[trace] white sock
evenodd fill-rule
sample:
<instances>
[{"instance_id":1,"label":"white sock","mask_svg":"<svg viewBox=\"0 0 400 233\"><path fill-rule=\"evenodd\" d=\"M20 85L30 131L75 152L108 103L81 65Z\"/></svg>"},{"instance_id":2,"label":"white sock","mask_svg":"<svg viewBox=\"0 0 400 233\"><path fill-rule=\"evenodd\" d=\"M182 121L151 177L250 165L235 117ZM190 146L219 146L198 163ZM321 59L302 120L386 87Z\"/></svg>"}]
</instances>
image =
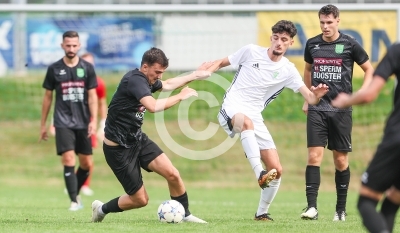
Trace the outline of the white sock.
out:
<instances>
[{"instance_id":1,"label":"white sock","mask_svg":"<svg viewBox=\"0 0 400 233\"><path fill-rule=\"evenodd\" d=\"M102 210L102 205L99 209L98 207L98 213L102 215L105 215L103 211Z\"/></svg>"},{"instance_id":2,"label":"white sock","mask_svg":"<svg viewBox=\"0 0 400 233\"><path fill-rule=\"evenodd\" d=\"M281 178L277 179L272 180L269 184L269 187L261 190L261 193L260 200L257 212L257 216L267 213L270 205L275 197L277 193L281 182Z\"/></svg>"},{"instance_id":3,"label":"white sock","mask_svg":"<svg viewBox=\"0 0 400 233\"><path fill-rule=\"evenodd\" d=\"M260 173L263 169L260 158L260 150L253 130L246 130L241 132L241 142L244 150L257 179L259 178Z\"/></svg>"}]
</instances>

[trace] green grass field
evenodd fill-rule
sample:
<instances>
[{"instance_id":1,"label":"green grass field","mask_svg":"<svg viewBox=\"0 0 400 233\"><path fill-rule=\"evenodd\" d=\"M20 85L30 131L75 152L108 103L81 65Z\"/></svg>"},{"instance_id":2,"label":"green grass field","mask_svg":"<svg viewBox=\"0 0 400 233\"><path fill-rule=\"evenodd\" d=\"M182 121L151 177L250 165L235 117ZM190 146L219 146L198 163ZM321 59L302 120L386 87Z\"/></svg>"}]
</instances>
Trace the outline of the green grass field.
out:
<instances>
[{"instance_id":1,"label":"green grass field","mask_svg":"<svg viewBox=\"0 0 400 233\"><path fill-rule=\"evenodd\" d=\"M394 83L391 81L377 101L371 106L358 107L354 109L353 151L350 155L350 166L352 172L346 222L334 223L332 220L335 207L334 171L331 154L328 150L321 167L322 183L318 201L320 214L319 221L303 221L299 217L306 204L304 181L304 171L306 163L305 130L305 117L301 110L301 95L286 90L264 112L267 126L271 132L277 145L284 171L280 190L269 211L275 222L256 222L252 220L258 204L260 191L243 153L240 143L236 142L227 152L211 160L188 160L173 153L172 148L165 144L155 128L154 119L151 113L146 112L144 130L165 152L179 170L186 184L191 203L190 208L194 214L208 221L208 225L201 225L185 223L176 225L162 224L157 221L156 212L158 205L164 200L169 199L167 186L163 179L154 174L144 173L145 185L150 197L149 205L145 208L107 216L103 223L97 224L90 223L90 205L93 200L107 201L123 193L122 189L104 160L101 147L94 150L95 167L92 184L96 194L92 197L83 197L85 208L80 212L68 212L69 201L63 190L62 166L55 152L54 137L47 142L38 143L40 120L40 110L43 91L41 87L42 78L36 75L31 77L0 79L0 162L0 232L28 232L32 233L55 232L170 232L304 232L364 232L356 207L357 193L359 186L359 178L371 157L381 136L384 120L392 105L391 94ZM220 128L211 139L204 141L195 141L183 135L176 120L177 108L172 108L166 112L166 127L169 134L178 144L194 150L206 150L219 144L227 136ZM218 108L209 108L199 101L191 111L190 124L196 131L202 131L211 123L217 123L215 118ZM121 76L114 75L106 78L109 89L108 96L109 100ZM192 87L199 89L207 87L196 81ZM215 88L216 96L223 95L221 91ZM280 106L288 103L292 103L284 108ZM399 222L395 229L400 229ZM357 86L361 82L355 81Z\"/></svg>"}]
</instances>

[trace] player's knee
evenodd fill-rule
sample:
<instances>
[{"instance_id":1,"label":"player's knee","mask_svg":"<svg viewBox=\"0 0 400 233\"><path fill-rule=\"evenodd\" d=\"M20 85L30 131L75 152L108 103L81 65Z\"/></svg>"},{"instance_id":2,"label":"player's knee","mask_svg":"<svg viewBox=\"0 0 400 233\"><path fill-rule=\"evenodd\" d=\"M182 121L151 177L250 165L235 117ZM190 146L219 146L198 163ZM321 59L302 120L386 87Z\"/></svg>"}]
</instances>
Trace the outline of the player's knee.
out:
<instances>
[{"instance_id":1,"label":"player's knee","mask_svg":"<svg viewBox=\"0 0 400 233\"><path fill-rule=\"evenodd\" d=\"M322 159L322 154L315 152L309 152L308 157L308 164L311 165L319 165Z\"/></svg>"},{"instance_id":2,"label":"player's knee","mask_svg":"<svg viewBox=\"0 0 400 233\"><path fill-rule=\"evenodd\" d=\"M386 192L386 197L392 202L398 205L400 205L400 190L399 190L393 186Z\"/></svg>"},{"instance_id":3,"label":"player's knee","mask_svg":"<svg viewBox=\"0 0 400 233\"><path fill-rule=\"evenodd\" d=\"M165 178L167 179L167 181L172 183L179 182L181 179L179 171L174 167L174 168L170 170L167 174Z\"/></svg>"},{"instance_id":4,"label":"player's knee","mask_svg":"<svg viewBox=\"0 0 400 233\"><path fill-rule=\"evenodd\" d=\"M81 160L80 163L80 167L85 170L90 170L90 169L93 165L93 161L90 159L84 159L86 160Z\"/></svg>"}]
</instances>

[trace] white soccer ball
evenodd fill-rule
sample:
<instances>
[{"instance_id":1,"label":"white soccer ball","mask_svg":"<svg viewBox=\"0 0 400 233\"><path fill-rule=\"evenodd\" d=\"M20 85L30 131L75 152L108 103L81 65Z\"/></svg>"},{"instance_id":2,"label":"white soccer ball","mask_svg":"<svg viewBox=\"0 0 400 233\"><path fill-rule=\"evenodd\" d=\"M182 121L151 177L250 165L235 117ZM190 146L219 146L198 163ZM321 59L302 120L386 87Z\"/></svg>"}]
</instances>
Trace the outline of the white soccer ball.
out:
<instances>
[{"instance_id":1,"label":"white soccer ball","mask_svg":"<svg viewBox=\"0 0 400 233\"><path fill-rule=\"evenodd\" d=\"M158 208L157 213L159 221L166 223L181 223L183 219L185 216L185 210L181 203L177 201L173 200L167 200L160 204Z\"/></svg>"}]
</instances>

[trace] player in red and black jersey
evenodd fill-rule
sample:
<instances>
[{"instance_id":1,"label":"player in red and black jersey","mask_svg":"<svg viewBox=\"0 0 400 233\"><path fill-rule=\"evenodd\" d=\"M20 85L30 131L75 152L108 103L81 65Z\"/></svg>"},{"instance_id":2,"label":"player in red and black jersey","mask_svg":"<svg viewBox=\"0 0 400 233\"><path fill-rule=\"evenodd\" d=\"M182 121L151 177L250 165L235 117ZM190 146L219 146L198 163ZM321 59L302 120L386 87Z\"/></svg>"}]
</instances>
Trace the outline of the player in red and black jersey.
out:
<instances>
[{"instance_id":1,"label":"player in red and black jersey","mask_svg":"<svg viewBox=\"0 0 400 233\"><path fill-rule=\"evenodd\" d=\"M325 146L333 152L333 158L335 166L335 179L337 195L336 209L333 221L344 221L346 214L346 207L347 195L350 178L350 172L347 153L352 151L351 137L352 125L352 108L340 109L331 106L330 102L337 96L339 92L352 93L353 66L355 62L364 70L364 83L361 89L365 88L370 82L373 69L367 54L360 44L351 37L340 32L338 28L340 19L338 7L331 5L326 5L320 9L318 14L322 33L308 40L306 44L304 55L305 64L304 79L305 84L309 87L316 86L321 83L328 85L330 91L323 97L318 105L313 106L305 103L302 110L307 114L307 134L308 162L305 173L306 185L306 193L308 205L301 217L304 219L312 219L314 220L318 218L317 204L317 199L320 182L320 166L322 161Z\"/></svg>"},{"instance_id":2,"label":"player in red and black jersey","mask_svg":"<svg viewBox=\"0 0 400 233\"><path fill-rule=\"evenodd\" d=\"M394 108L387 120L382 140L377 149L373 158L361 179L362 183L357 207L363 219L363 222L369 232L377 232L384 233L395 232L393 230L396 214L399 208L400 202L400 171L399 167L400 161L400 87L396 85L394 96ZM374 73L373 79L368 87L351 95L344 93L339 94L332 102L333 106L341 108L347 108L353 105L357 105L371 102L377 98L381 90L392 74L395 74L398 82L400 77L400 44L396 43L389 48L387 53L378 65ZM376 208L384 193L386 194L381 206L379 213Z\"/></svg>"},{"instance_id":3,"label":"player in red and black jersey","mask_svg":"<svg viewBox=\"0 0 400 233\"><path fill-rule=\"evenodd\" d=\"M77 32L73 31L68 31L63 34L63 41L61 45L66 54L63 58L49 66L43 84L45 91L42 107L41 125L40 140L48 140L46 122L53 98L53 91L56 92L54 114L53 118L56 134L56 142L57 154L61 156L61 161L64 167L64 178L66 186L71 202L69 210L74 211L81 209L82 205L77 198L80 189L90 174L89 170L92 165L92 149L90 136L96 133L97 115L97 100L96 91L97 83L95 71L91 64L76 56L80 47L79 36ZM76 154L78 155L79 161L79 167L75 175Z\"/></svg>"}]
</instances>

